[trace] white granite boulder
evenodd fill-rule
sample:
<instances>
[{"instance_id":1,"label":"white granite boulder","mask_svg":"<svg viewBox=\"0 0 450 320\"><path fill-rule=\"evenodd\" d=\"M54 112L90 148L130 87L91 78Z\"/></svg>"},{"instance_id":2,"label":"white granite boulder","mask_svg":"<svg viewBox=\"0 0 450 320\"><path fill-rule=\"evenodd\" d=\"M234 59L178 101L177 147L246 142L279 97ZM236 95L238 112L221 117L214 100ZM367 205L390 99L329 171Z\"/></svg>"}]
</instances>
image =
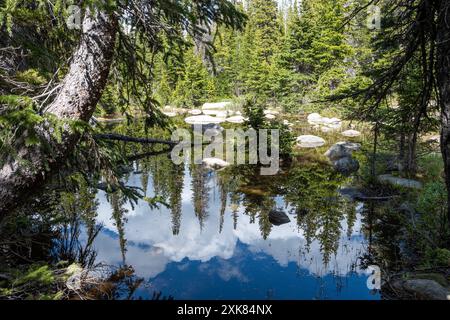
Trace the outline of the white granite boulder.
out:
<instances>
[{"instance_id":1,"label":"white granite boulder","mask_svg":"<svg viewBox=\"0 0 450 320\"><path fill-rule=\"evenodd\" d=\"M297 145L301 148L316 148L325 145L326 141L322 138L316 136L310 135L302 135L297 138Z\"/></svg>"},{"instance_id":2,"label":"white granite boulder","mask_svg":"<svg viewBox=\"0 0 450 320\"><path fill-rule=\"evenodd\" d=\"M228 114L227 115L227 111L219 110L203 110L203 114L206 115L215 116L221 118L226 118Z\"/></svg>"},{"instance_id":3,"label":"white granite boulder","mask_svg":"<svg viewBox=\"0 0 450 320\"><path fill-rule=\"evenodd\" d=\"M178 114L176 112L166 111L168 112L164 112L162 113L168 117L176 117Z\"/></svg>"},{"instance_id":4,"label":"white granite boulder","mask_svg":"<svg viewBox=\"0 0 450 320\"><path fill-rule=\"evenodd\" d=\"M213 117L206 115L200 115L198 116L193 116L185 118L185 122L192 125L199 124L203 125L204 124L216 124L221 123L225 121L225 119L221 118Z\"/></svg>"},{"instance_id":5,"label":"white granite boulder","mask_svg":"<svg viewBox=\"0 0 450 320\"><path fill-rule=\"evenodd\" d=\"M311 113L313 114L308 115L307 120L309 124L313 125L317 125L322 123L322 116L320 114L316 113Z\"/></svg>"},{"instance_id":6,"label":"white granite boulder","mask_svg":"<svg viewBox=\"0 0 450 320\"><path fill-rule=\"evenodd\" d=\"M341 135L345 137L357 137L361 136L361 132L354 130L348 130L341 133Z\"/></svg>"},{"instance_id":7,"label":"white granite boulder","mask_svg":"<svg viewBox=\"0 0 450 320\"><path fill-rule=\"evenodd\" d=\"M245 122L245 118L241 116L232 116L234 117L230 117L225 120L230 123L241 124Z\"/></svg>"},{"instance_id":8,"label":"white granite boulder","mask_svg":"<svg viewBox=\"0 0 450 320\"><path fill-rule=\"evenodd\" d=\"M263 111L265 115L278 115L280 112L276 110L268 109L270 110L265 110Z\"/></svg>"},{"instance_id":9,"label":"white granite boulder","mask_svg":"<svg viewBox=\"0 0 450 320\"><path fill-rule=\"evenodd\" d=\"M188 114L193 115L201 115L202 113L202 111L198 109L192 109L194 110L190 110L189 109Z\"/></svg>"}]
</instances>

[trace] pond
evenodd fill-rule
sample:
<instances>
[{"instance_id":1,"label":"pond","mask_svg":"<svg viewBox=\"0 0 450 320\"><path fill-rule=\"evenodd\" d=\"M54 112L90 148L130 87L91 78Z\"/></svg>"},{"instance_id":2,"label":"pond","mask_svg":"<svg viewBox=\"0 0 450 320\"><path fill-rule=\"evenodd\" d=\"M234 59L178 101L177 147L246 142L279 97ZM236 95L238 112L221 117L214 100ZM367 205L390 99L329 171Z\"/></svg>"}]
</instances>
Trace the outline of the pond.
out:
<instances>
[{"instance_id":1,"label":"pond","mask_svg":"<svg viewBox=\"0 0 450 320\"><path fill-rule=\"evenodd\" d=\"M90 246L94 253L95 262L116 266L132 266L136 276L142 279L131 298L151 299L155 292L177 299L380 299L380 294L367 289L367 273L361 265L369 250L368 232L365 226L363 204L348 201L339 195L338 188L348 183L347 179L336 174L324 165L296 160L276 176L259 176L257 168L250 166L231 167L218 172L206 169L200 165L174 165L167 154L137 160L124 179L126 185L141 188L148 198L159 196L166 203L155 207L143 199L133 206L119 192L109 195L100 190L93 199L95 224L103 226L96 235L86 222L78 240ZM289 218L290 222L278 226L271 223L270 215L272 210L283 211Z\"/></svg>"}]
</instances>

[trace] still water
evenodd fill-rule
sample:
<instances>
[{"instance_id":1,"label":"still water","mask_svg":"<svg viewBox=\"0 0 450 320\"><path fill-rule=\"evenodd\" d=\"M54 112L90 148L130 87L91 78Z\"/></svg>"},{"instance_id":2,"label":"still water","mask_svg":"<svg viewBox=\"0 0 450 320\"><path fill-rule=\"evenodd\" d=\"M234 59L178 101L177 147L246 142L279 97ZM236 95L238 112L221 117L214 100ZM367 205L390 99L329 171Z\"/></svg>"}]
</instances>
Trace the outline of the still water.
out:
<instances>
[{"instance_id":1,"label":"still water","mask_svg":"<svg viewBox=\"0 0 450 320\"><path fill-rule=\"evenodd\" d=\"M364 223L363 204L350 202L340 197L337 191L346 181L318 165L308 165L300 161L274 177L259 177L254 168L230 168L217 172L189 164L174 166L166 154L138 161L124 180L128 186L140 188L149 197L160 196L167 204L154 208L142 199L134 206L117 195L112 196L100 191L96 195L96 222L103 226L93 243L97 262L116 266L131 265L137 276L144 279L131 297L147 299L155 292L178 299L380 299L380 295L367 288L367 274L359 264L370 248ZM270 222L269 216L272 209L285 212L291 222L277 226Z\"/></svg>"}]
</instances>

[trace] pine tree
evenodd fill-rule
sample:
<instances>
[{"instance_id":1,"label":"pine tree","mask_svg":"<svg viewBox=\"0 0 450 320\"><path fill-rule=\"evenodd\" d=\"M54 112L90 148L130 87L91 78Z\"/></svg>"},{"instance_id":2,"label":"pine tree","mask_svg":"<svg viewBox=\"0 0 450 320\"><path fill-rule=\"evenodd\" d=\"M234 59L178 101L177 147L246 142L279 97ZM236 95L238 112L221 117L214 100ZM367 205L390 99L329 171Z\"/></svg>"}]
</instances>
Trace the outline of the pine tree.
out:
<instances>
[{"instance_id":1,"label":"pine tree","mask_svg":"<svg viewBox=\"0 0 450 320\"><path fill-rule=\"evenodd\" d=\"M277 3L272 0L252 0L249 5L249 18L243 39L247 46L245 49L246 53L245 58L248 67L243 69L242 78L245 79L246 91L269 97L273 95L273 89L270 84L271 70L274 63L274 58L277 53L282 32L279 23L278 16Z\"/></svg>"},{"instance_id":2,"label":"pine tree","mask_svg":"<svg viewBox=\"0 0 450 320\"><path fill-rule=\"evenodd\" d=\"M288 104L297 103L306 96L325 96L336 90L342 81L347 75L346 71L349 58L352 54L352 48L349 43L344 28L345 15L346 9L342 0L337 1L329 0L320 1L302 0L299 14L297 10L297 2L290 11L288 17L286 36L279 62L280 68L285 69L280 87L284 87L284 94Z\"/></svg>"},{"instance_id":3,"label":"pine tree","mask_svg":"<svg viewBox=\"0 0 450 320\"><path fill-rule=\"evenodd\" d=\"M198 107L214 95L214 83L202 61L201 57L195 55L192 49L185 53L184 57L185 67L181 74L176 86L173 98L172 100L177 104L192 107Z\"/></svg>"}]
</instances>

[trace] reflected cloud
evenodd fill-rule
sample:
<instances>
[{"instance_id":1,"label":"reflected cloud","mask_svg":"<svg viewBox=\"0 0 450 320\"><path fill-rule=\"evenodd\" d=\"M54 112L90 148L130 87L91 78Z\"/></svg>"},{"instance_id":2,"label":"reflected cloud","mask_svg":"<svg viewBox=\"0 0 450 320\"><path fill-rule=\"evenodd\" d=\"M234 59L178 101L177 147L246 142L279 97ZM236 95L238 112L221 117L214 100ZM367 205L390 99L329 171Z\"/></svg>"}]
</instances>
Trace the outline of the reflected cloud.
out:
<instances>
[{"instance_id":1,"label":"reflected cloud","mask_svg":"<svg viewBox=\"0 0 450 320\"><path fill-rule=\"evenodd\" d=\"M347 224L345 218L341 222L341 233L337 252L333 254L328 264L324 264L320 242L314 240L308 247L303 230L298 227L295 216L290 216L292 222L273 228L265 241L262 237L259 224L252 221L251 217L245 214L245 208L241 205L236 208L238 221L234 230L233 214L228 205L224 213L222 230L219 234L221 205L220 195L212 179L206 181L209 185L208 214L201 228L192 203L191 178L187 173L184 178L181 225L178 235L173 234L171 224L171 210L163 207L152 211L146 202L140 201L134 210L127 204L125 205L127 222L123 229L128 243L125 261L133 266L139 276L153 278L165 271L168 264L175 262L179 263L186 259L205 263L215 258L221 259L221 264L217 272L225 282L235 277L245 282L246 277L241 272L238 266L227 264L228 260L237 254L237 242L245 244L251 253L269 255L281 266L285 267L290 263L295 263L299 268L308 270L312 275L321 276L328 274L343 276L352 271L358 259L365 250L363 237L360 232L361 226L361 215L357 211L351 234L347 234ZM108 202L104 193L98 193L99 206L97 219L109 232L101 232L94 245L98 251L97 261L115 264L122 262L119 243L110 233L118 231L111 217L111 206ZM139 186L140 180L139 175L130 175L129 185ZM151 180L147 190L152 190ZM281 199L276 199L278 205Z\"/></svg>"}]
</instances>

